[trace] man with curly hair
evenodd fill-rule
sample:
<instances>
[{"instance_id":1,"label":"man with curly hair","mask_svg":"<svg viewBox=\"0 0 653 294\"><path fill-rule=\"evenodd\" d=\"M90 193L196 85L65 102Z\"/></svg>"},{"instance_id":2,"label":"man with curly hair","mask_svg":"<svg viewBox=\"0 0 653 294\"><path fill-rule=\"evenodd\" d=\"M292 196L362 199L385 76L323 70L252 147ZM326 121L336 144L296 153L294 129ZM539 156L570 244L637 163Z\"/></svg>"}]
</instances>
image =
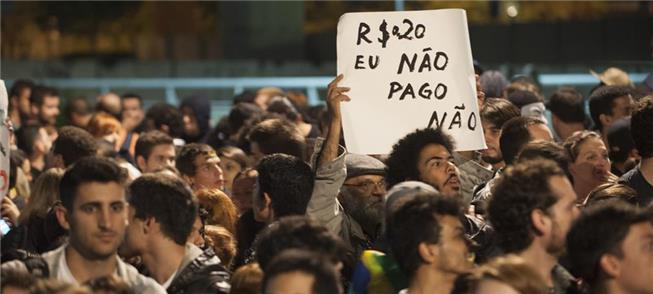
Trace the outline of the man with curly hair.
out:
<instances>
[{"instance_id":1,"label":"man with curly hair","mask_svg":"<svg viewBox=\"0 0 653 294\"><path fill-rule=\"evenodd\" d=\"M535 159L516 164L506 169L495 185L488 205L489 221L493 225L499 245L506 254L516 254L525 259L527 263L533 266L551 289L551 293L565 293L568 288L574 286L571 282L572 277L565 269L558 265L558 259L564 251L565 245L565 239L573 221L578 215L578 209L575 204L576 195L572 186L564 172L555 162L543 159Z\"/></svg>"},{"instance_id":2,"label":"man with curly hair","mask_svg":"<svg viewBox=\"0 0 653 294\"><path fill-rule=\"evenodd\" d=\"M424 128L426 129L419 129L407 135L401 139L394 145L387 161L387 166L386 181L389 188L400 182L411 180L424 182L436 188L442 195L450 197L460 197L460 191L461 187L458 171L454 163L452 154L454 147L454 142L452 138L441 129Z\"/></svg>"}]
</instances>

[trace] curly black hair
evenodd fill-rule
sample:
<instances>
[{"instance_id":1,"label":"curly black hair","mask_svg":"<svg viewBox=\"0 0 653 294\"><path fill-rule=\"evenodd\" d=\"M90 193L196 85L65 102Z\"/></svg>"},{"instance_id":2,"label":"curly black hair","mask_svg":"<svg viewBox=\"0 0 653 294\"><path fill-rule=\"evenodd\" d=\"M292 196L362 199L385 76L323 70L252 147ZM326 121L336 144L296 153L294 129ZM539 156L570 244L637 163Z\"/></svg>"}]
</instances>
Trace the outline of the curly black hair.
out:
<instances>
[{"instance_id":1,"label":"curly black hair","mask_svg":"<svg viewBox=\"0 0 653 294\"><path fill-rule=\"evenodd\" d=\"M489 219L495 230L496 238L500 247L507 253L517 253L525 249L531 244L534 236L538 233L534 231L531 219L531 212L536 209L545 211L557 202L559 198L550 190L549 179L554 176L566 176L562 169L553 161L546 159L534 159L518 163L508 168L497 181L492 190L492 197L489 201L488 207Z\"/></svg>"},{"instance_id":2,"label":"curly black hair","mask_svg":"<svg viewBox=\"0 0 653 294\"><path fill-rule=\"evenodd\" d=\"M436 144L444 146L451 154L455 147L455 143L452 137L447 134L440 128L435 129L431 128L425 128L423 129L418 129L402 138L394 145L390 154L387 160L386 179L388 189L398 183L408 180L419 180L419 172L417 168L417 163L420 152L424 147L430 144Z\"/></svg>"}]
</instances>

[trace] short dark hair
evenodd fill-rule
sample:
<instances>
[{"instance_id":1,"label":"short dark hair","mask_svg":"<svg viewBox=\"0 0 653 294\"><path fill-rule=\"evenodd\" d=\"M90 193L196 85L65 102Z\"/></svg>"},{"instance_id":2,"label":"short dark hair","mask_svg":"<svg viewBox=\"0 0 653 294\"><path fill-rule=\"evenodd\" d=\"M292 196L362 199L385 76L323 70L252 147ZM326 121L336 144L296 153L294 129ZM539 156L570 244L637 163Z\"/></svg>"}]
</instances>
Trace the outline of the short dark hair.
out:
<instances>
[{"instance_id":1,"label":"short dark hair","mask_svg":"<svg viewBox=\"0 0 653 294\"><path fill-rule=\"evenodd\" d=\"M527 143L522 149L517 158L517 162L521 162L531 160L538 158L548 159L557 163L557 164L571 180L571 175L569 171L569 166L571 162L568 154L564 148L558 144L551 141L537 140Z\"/></svg>"},{"instance_id":2,"label":"short dark hair","mask_svg":"<svg viewBox=\"0 0 653 294\"><path fill-rule=\"evenodd\" d=\"M529 117L518 116L520 117L515 117L507 121L502 127L500 142L500 149L506 164L512 164L521 150L532 138L528 129L529 126L540 124L546 124L537 118Z\"/></svg>"},{"instance_id":3,"label":"short dark hair","mask_svg":"<svg viewBox=\"0 0 653 294\"><path fill-rule=\"evenodd\" d=\"M59 95L56 89L49 87L41 85L37 85L32 88L32 91L30 97L30 103L33 105L37 106L41 106L43 103L46 96L57 96Z\"/></svg>"},{"instance_id":4,"label":"short dark hair","mask_svg":"<svg viewBox=\"0 0 653 294\"><path fill-rule=\"evenodd\" d=\"M296 106L293 104L291 100L286 97L276 97L271 99L267 107L267 111L280 114L287 118L287 119L291 121L295 121L300 115L299 111L298 111Z\"/></svg>"},{"instance_id":5,"label":"short dark hair","mask_svg":"<svg viewBox=\"0 0 653 294\"><path fill-rule=\"evenodd\" d=\"M86 97L80 96L69 98L64 109L64 113L66 118L70 121L72 117L72 114L90 114L90 107L88 101Z\"/></svg>"},{"instance_id":6,"label":"short dark hair","mask_svg":"<svg viewBox=\"0 0 653 294\"><path fill-rule=\"evenodd\" d=\"M179 245L184 245L192 231L192 227L198 212L198 204L193 194L180 178L161 174L145 174L132 182L129 188L129 203L135 210L135 217L142 220L145 220L151 217L161 224L161 229L164 235L172 240Z\"/></svg>"},{"instance_id":7,"label":"short dark hair","mask_svg":"<svg viewBox=\"0 0 653 294\"><path fill-rule=\"evenodd\" d=\"M295 156L304 159L305 157L305 142L304 138L299 132L296 126L291 122L286 119L268 119L257 124L249 131L249 140L253 143L257 143L262 153L266 155L276 153L282 153Z\"/></svg>"},{"instance_id":8,"label":"short dark hair","mask_svg":"<svg viewBox=\"0 0 653 294\"><path fill-rule=\"evenodd\" d=\"M148 159L151 153L153 148L158 145L173 145L173 138L163 132L155 130L142 133L137 140L135 147L135 158L142 156L146 160Z\"/></svg>"},{"instance_id":9,"label":"short dark hair","mask_svg":"<svg viewBox=\"0 0 653 294\"><path fill-rule=\"evenodd\" d=\"M143 100L141 96L135 93L126 93L121 96L121 102L128 99L137 99L139 102L139 104L142 108L143 104Z\"/></svg>"},{"instance_id":10,"label":"short dark hair","mask_svg":"<svg viewBox=\"0 0 653 294\"><path fill-rule=\"evenodd\" d=\"M558 201L558 197L553 193L549 184L549 179L554 176L566 176L554 161L543 159L535 159L529 161L521 162L507 168L497 181L492 190L493 197L489 200L488 209L489 219L495 230L496 238L500 247L504 249L506 253L517 253L527 248L531 243L537 232L533 232L533 227L531 219L531 212L537 208L545 211Z\"/></svg>"},{"instance_id":11,"label":"short dark hair","mask_svg":"<svg viewBox=\"0 0 653 294\"><path fill-rule=\"evenodd\" d=\"M601 114L606 114L611 115L614 105L614 101L618 98L623 96L630 95L632 91L631 88L624 86L602 86L594 91L589 98L589 104L590 114L592 119L598 130L602 130L603 126L599 118Z\"/></svg>"},{"instance_id":12,"label":"short dark hair","mask_svg":"<svg viewBox=\"0 0 653 294\"><path fill-rule=\"evenodd\" d=\"M15 132L16 144L18 148L23 150L29 156L33 155L34 151L34 144L39 134L40 129L44 127L37 125L27 125L21 127Z\"/></svg>"},{"instance_id":13,"label":"short dark hair","mask_svg":"<svg viewBox=\"0 0 653 294\"><path fill-rule=\"evenodd\" d=\"M419 180L419 172L417 166L420 151L427 145L436 144L445 147L449 153L452 153L455 145L453 138L447 134L440 128L425 128L423 129L418 129L400 139L397 143L393 145L392 150L387 160L386 178L386 182L389 188L398 183L408 180Z\"/></svg>"},{"instance_id":14,"label":"short dark hair","mask_svg":"<svg viewBox=\"0 0 653 294\"><path fill-rule=\"evenodd\" d=\"M632 225L649 221L647 215L639 211L634 206L624 203L612 202L605 205L599 205L585 210L573 224L567 236L567 254L571 272L577 277L581 278L591 286L601 279L602 273L599 261L604 254L611 254L620 257L624 256L621 246Z\"/></svg>"},{"instance_id":15,"label":"short dark hair","mask_svg":"<svg viewBox=\"0 0 653 294\"><path fill-rule=\"evenodd\" d=\"M210 146L206 144L198 143L192 143L183 146L179 151L177 155L176 162L175 166L179 172L183 175L190 176L195 176L197 169L195 165L195 160L197 156L202 155L207 155L212 154L217 156L215 150Z\"/></svg>"},{"instance_id":16,"label":"short dark hair","mask_svg":"<svg viewBox=\"0 0 653 294\"><path fill-rule=\"evenodd\" d=\"M585 123L586 121L584 98L582 94L572 87L561 87L554 92L550 97L547 108L561 120L566 123Z\"/></svg>"},{"instance_id":17,"label":"short dark hair","mask_svg":"<svg viewBox=\"0 0 653 294\"><path fill-rule=\"evenodd\" d=\"M161 102L153 105L147 110L146 115L146 120L149 120L153 125L155 129L160 130L163 125L167 125L169 128L169 135L175 138L179 138L183 136L184 132L183 117L179 110L175 107L169 104Z\"/></svg>"},{"instance_id":18,"label":"short dark hair","mask_svg":"<svg viewBox=\"0 0 653 294\"><path fill-rule=\"evenodd\" d=\"M480 111L480 115L483 120L488 122L494 125L495 127L500 129L507 121L515 117L519 117L521 114L519 109L513 104L507 100L502 98L489 98L485 100L485 101Z\"/></svg>"},{"instance_id":19,"label":"short dark hair","mask_svg":"<svg viewBox=\"0 0 653 294\"><path fill-rule=\"evenodd\" d=\"M28 79L18 79L13 82L11 89L10 87L9 96L10 97L19 97L23 90L28 89L32 90L31 89L35 86L34 82Z\"/></svg>"},{"instance_id":20,"label":"short dark hair","mask_svg":"<svg viewBox=\"0 0 653 294\"><path fill-rule=\"evenodd\" d=\"M631 134L636 147L640 155L644 158L648 158L653 157L653 136L651 136L651 130L653 130L653 95L649 95L641 99L633 112L631 119Z\"/></svg>"},{"instance_id":21,"label":"short dark hair","mask_svg":"<svg viewBox=\"0 0 653 294\"><path fill-rule=\"evenodd\" d=\"M106 158L91 156L79 160L66 171L59 185L59 192L60 198L65 208L72 214L74 200L76 197L79 186L85 183L95 182L106 183L113 182L124 185L128 176L127 171L119 166L115 161Z\"/></svg>"},{"instance_id":22,"label":"short dark hair","mask_svg":"<svg viewBox=\"0 0 653 294\"><path fill-rule=\"evenodd\" d=\"M507 95L507 99L517 107L520 109L526 105L539 102L543 102L544 99L537 93L532 91L526 90L516 90Z\"/></svg>"},{"instance_id":23,"label":"short dark hair","mask_svg":"<svg viewBox=\"0 0 653 294\"><path fill-rule=\"evenodd\" d=\"M65 166L69 166L84 157L96 155L98 147L96 141L90 133L80 128L72 126L65 126L59 129L59 130L57 139L53 142L52 149L52 153L61 155Z\"/></svg>"},{"instance_id":24,"label":"short dark hair","mask_svg":"<svg viewBox=\"0 0 653 294\"><path fill-rule=\"evenodd\" d=\"M302 250L285 250L279 255L275 257L265 269L265 273L262 283L262 290L266 293L266 289L272 279L279 275L294 272L299 272L313 276L313 284L311 288L311 293L316 294L324 294L341 293L342 290L336 269L334 264L320 255L313 252Z\"/></svg>"},{"instance_id":25,"label":"short dark hair","mask_svg":"<svg viewBox=\"0 0 653 294\"><path fill-rule=\"evenodd\" d=\"M289 249L301 249L313 251L327 258L336 264L346 253L346 246L341 239L332 232L317 221L306 216L298 216L286 216L273 223L259 233L256 245L256 258L261 268L266 269L272 258L278 255L284 250Z\"/></svg>"},{"instance_id":26,"label":"short dark hair","mask_svg":"<svg viewBox=\"0 0 653 294\"><path fill-rule=\"evenodd\" d=\"M416 196L402 205L390 215L386 217L386 236L396 260L407 276L412 277L419 267L423 262L422 258L418 250L419 244L425 242L435 244L439 242L441 227L436 216L443 216L448 215L458 217L462 217L462 205L457 198L445 197L436 192L430 193L424 193Z\"/></svg>"},{"instance_id":27,"label":"short dark hair","mask_svg":"<svg viewBox=\"0 0 653 294\"><path fill-rule=\"evenodd\" d=\"M276 218L290 215L301 215L305 214L308 203L311 197L314 185L314 174L309 165L297 157L285 154L278 153L265 156L261 159L256 168L259 174L258 179L259 194L258 197L262 197L263 193L267 193L271 199L271 204Z\"/></svg>"}]
</instances>

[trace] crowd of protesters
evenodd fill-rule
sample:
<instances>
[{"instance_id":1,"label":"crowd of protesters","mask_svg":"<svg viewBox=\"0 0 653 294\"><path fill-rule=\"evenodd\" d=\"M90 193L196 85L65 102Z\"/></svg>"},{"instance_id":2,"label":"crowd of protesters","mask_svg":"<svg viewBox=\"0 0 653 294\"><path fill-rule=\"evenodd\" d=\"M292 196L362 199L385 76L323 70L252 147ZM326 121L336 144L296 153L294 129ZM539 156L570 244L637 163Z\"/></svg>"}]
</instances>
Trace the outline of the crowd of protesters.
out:
<instances>
[{"instance_id":1,"label":"crowd of protesters","mask_svg":"<svg viewBox=\"0 0 653 294\"><path fill-rule=\"evenodd\" d=\"M348 154L342 134L341 104L352 100L338 75L329 85L323 106L310 106L302 93L269 87L244 92L234 97L232 110L211 127L211 98L199 94L188 97L177 106L161 103L145 108L140 95L105 93L94 99L61 97L55 88L17 79L10 87L7 125L12 127L10 192L2 198L2 293L371 293L653 293L653 79L650 75L641 85L632 83L625 72L613 67L598 76L597 86L588 93L564 86L545 99L535 82L522 76L508 80L499 71L478 72L476 93L487 150L457 152L455 140L442 128L418 129L396 140L389 155Z\"/></svg>"}]
</instances>

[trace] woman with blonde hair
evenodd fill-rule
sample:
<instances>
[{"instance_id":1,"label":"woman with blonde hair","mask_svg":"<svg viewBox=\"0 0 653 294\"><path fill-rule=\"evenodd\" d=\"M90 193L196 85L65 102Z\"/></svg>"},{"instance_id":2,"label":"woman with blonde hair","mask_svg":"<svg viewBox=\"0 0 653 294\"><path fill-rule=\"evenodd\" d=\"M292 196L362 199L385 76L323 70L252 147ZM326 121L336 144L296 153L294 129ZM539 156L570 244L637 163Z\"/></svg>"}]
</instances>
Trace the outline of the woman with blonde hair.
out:
<instances>
[{"instance_id":1,"label":"woman with blonde hair","mask_svg":"<svg viewBox=\"0 0 653 294\"><path fill-rule=\"evenodd\" d=\"M45 218L45 217L50 209L59 199L59 184L66 170L58 168L51 168L42 173L36 180L31 191L30 197L22 211L18 223L22 224L26 222L32 217L36 217Z\"/></svg>"}]
</instances>

